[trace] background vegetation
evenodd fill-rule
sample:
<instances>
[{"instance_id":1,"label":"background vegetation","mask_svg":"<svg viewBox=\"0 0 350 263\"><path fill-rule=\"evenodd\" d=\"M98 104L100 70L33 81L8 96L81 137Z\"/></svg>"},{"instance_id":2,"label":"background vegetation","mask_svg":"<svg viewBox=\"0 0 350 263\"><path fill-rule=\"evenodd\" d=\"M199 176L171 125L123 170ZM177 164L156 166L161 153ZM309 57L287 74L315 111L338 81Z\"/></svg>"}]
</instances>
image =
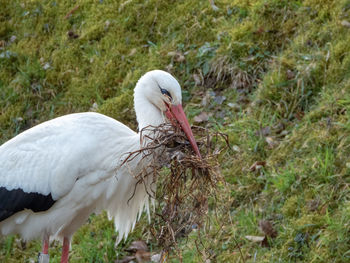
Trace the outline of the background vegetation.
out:
<instances>
[{"instance_id":1,"label":"background vegetation","mask_svg":"<svg viewBox=\"0 0 350 263\"><path fill-rule=\"evenodd\" d=\"M350 0L216 0L217 11L208 1L139 0L49 1L16 1L0 0L0 142L2 143L28 128L46 120L68 113L95 110L115 118L135 129L137 125L133 111L132 94L135 83L142 74L153 69L164 69L176 76L183 88L185 110L191 121L229 134L232 150L221 157L222 172L229 185L220 189L219 198L210 205L211 225L204 231L199 253L191 239L181 245L183 262L350 262L350 55ZM139 239L147 240L147 219L142 219L127 241L114 248L115 235L112 224L102 215L93 215L74 237L70 262L113 262L127 253L123 250L131 241ZM32 262L40 249L40 240L24 244L15 236L0 239L0 262ZM50 251L52 262L59 262L60 244L55 244ZM174 261L181 256L177 253L172 256ZM151 242L150 249L157 251ZM266 237L263 242L256 237Z\"/></svg>"}]
</instances>

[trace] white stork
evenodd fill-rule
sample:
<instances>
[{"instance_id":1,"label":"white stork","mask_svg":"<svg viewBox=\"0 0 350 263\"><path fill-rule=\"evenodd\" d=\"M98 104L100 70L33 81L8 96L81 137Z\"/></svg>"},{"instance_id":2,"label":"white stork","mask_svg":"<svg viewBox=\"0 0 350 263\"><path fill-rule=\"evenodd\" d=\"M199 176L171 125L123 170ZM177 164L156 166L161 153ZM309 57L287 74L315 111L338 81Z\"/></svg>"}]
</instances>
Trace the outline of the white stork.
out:
<instances>
[{"instance_id":1,"label":"white stork","mask_svg":"<svg viewBox=\"0 0 350 263\"><path fill-rule=\"evenodd\" d=\"M140 159L136 159L123 166L120 165L126 153L141 149L140 135L116 120L98 113L87 112L66 115L40 124L22 133L0 146L0 235L19 234L26 240L41 237L43 241L43 248L40 257L42 262L48 261L49 237L63 241L61 262L68 262L70 242L72 235L88 218L90 214L106 210L110 219L114 219L115 227L119 234L119 241L132 230L141 212L145 209L149 213L149 196L143 185L138 185L134 193L137 180L133 177L146 165ZM196 154L200 154L187 119L181 105L182 98L180 85L174 77L168 73L160 70L153 70L141 77L134 90L134 104L139 130L149 125L156 126L169 121L174 125L180 125L188 138Z\"/></svg>"}]
</instances>

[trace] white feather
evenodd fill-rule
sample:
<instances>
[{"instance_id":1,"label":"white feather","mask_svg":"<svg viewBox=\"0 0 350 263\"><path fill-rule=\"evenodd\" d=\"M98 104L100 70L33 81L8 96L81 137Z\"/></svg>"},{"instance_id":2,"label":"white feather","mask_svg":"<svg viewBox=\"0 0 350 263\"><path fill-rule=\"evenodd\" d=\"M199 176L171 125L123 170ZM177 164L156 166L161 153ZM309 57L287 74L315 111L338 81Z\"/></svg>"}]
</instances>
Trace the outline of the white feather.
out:
<instances>
[{"instance_id":1,"label":"white feather","mask_svg":"<svg viewBox=\"0 0 350 263\"><path fill-rule=\"evenodd\" d=\"M70 237L87 219L91 213L107 210L109 218L114 220L115 227L119 234L117 242L127 235L134 227L141 214L145 209L150 221L149 196L146 189L156 190L151 176L146 179L146 185L139 184L135 187L137 181L134 176L138 174L147 164L147 160L136 159L126 165L120 166L128 152L134 151L141 148L139 135L121 123L109 117L96 113L78 113L64 116L45 122L26 131L0 146L0 186L5 187L10 190L19 188L26 192L36 192L46 195L50 193L56 202L49 210L35 213L30 210L23 210L0 222L0 235L19 234L25 239L30 239L45 235L49 235L59 239ZM135 89L135 108L140 129L149 125L157 125L166 121L161 111L164 103L158 106L159 88L155 83L160 83L172 93L176 101L181 102L181 92L179 84L170 74L160 71L154 71L148 73L140 79Z\"/></svg>"}]
</instances>

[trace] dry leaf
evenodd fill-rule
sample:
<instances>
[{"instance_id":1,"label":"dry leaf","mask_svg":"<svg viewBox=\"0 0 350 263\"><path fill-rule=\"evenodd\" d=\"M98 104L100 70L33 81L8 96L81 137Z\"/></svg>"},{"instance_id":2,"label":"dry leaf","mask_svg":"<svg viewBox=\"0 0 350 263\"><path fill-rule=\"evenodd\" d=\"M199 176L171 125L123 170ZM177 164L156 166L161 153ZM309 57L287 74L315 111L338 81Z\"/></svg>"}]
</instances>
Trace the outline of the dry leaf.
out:
<instances>
[{"instance_id":1,"label":"dry leaf","mask_svg":"<svg viewBox=\"0 0 350 263\"><path fill-rule=\"evenodd\" d=\"M266 137L265 140L267 143L270 149L272 149L278 146L279 142L275 140L271 137Z\"/></svg>"},{"instance_id":2,"label":"dry leaf","mask_svg":"<svg viewBox=\"0 0 350 263\"><path fill-rule=\"evenodd\" d=\"M195 74L193 74L193 78L195 82L195 84L196 86L201 85L202 81L199 75Z\"/></svg>"},{"instance_id":3,"label":"dry leaf","mask_svg":"<svg viewBox=\"0 0 350 263\"><path fill-rule=\"evenodd\" d=\"M317 210L320 204L320 200L318 199L314 200L311 200L307 202L307 204L309 211L313 212Z\"/></svg>"},{"instance_id":4,"label":"dry leaf","mask_svg":"<svg viewBox=\"0 0 350 263\"><path fill-rule=\"evenodd\" d=\"M151 254L148 250L147 244L144 241L141 240L137 241L132 242L130 246L126 249L125 250L132 253L136 253L133 255L127 256L120 260L117 260L116 263L128 263L135 260L135 258L138 263L145 262L149 262L151 258Z\"/></svg>"},{"instance_id":5,"label":"dry leaf","mask_svg":"<svg viewBox=\"0 0 350 263\"><path fill-rule=\"evenodd\" d=\"M282 132L285 128L285 125L281 122L280 122L272 128L274 129L274 130L276 134L278 134Z\"/></svg>"},{"instance_id":6,"label":"dry leaf","mask_svg":"<svg viewBox=\"0 0 350 263\"><path fill-rule=\"evenodd\" d=\"M258 136L262 136L265 137L269 135L270 135L271 131L270 127L268 126L264 127L261 128L261 129L256 132L257 137Z\"/></svg>"},{"instance_id":7,"label":"dry leaf","mask_svg":"<svg viewBox=\"0 0 350 263\"><path fill-rule=\"evenodd\" d=\"M149 262L151 258L151 253L149 252L140 250L136 252L135 257L138 263L145 262Z\"/></svg>"},{"instance_id":8,"label":"dry leaf","mask_svg":"<svg viewBox=\"0 0 350 263\"><path fill-rule=\"evenodd\" d=\"M144 241L140 240L138 241L133 241L130 246L126 249L125 250L129 252L142 251L148 251L148 249L147 245Z\"/></svg>"},{"instance_id":9,"label":"dry leaf","mask_svg":"<svg viewBox=\"0 0 350 263\"><path fill-rule=\"evenodd\" d=\"M321 209L320 212L321 215L325 215L327 212L328 208L328 204L324 204Z\"/></svg>"},{"instance_id":10,"label":"dry leaf","mask_svg":"<svg viewBox=\"0 0 350 263\"><path fill-rule=\"evenodd\" d=\"M260 220L259 222L259 226L265 235L270 237L273 238L277 237L277 232L273 227L273 226L271 222L266 220Z\"/></svg>"},{"instance_id":11,"label":"dry leaf","mask_svg":"<svg viewBox=\"0 0 350 263\"><path fill-rule=\"evenodd\" d=\"M253 172L257 170L259 170L264 167L266 166L266 161L258 161L254 163L249 169L249 171Z\"/></svg>"},{"instance_id":12,"label":"dry leaf","mask_svg":"<svg viewBox=\"0 0 350 263\"><path fill-rule=\"evenodd\" d=\"M201 103L202 106L205 106L210 103L211 99L211 97L209 93L207 92L203 97Z\"/></svg>"},{"instance_id":13,"label":"dry leaf","mask_svg":"<svg viewBox=\"0 0 350 263\"><path fill-rule=\"evenodd\" d=\"M185 61L185 56L183 54L179 53L177 53L174 58L175 61L177 62L181 62Z\"/></svg>"},{"instance_id":14,"label":"dry leaf","mask_svg":"<svg viewBox=\"0 0 350 263\"><path fill-rule=\"evenodd\" d=\"M136 54L137 50L138 49L135 48L131 49L131 50L129 54L129 56L134 56L132 55Z\"/></svg>"},{"instance_id":15,"label":"dry leaf","mask_svg":"<svg viewBox=\"0 0 350 263\"><path fill-rule=\"evenodd\" d=\"M134 256L128 256L124 257L124 258L120 260L116 260L115 263L128 263L134 260L135 259L137 258Z\"/></svg>"},{"instance_id":16,"label":"dry leaf","mask_svg":"<svg viewBox=\"0 0 350 263\"><path fill-rule=\"evenodd\" d=\"M252 236L248 235L244 237L250 241L255 242L263 242L266 237L264 236Z\"/></svg>"},{"instance_id":17,"label":"dry leaf","mask_svg":"<svg viewBox=\"0 0 350 263\"><path fill-rule=\"evenodd\" d=\"M175 56L176 52L175 51L171 51L167 53L167 55L172 57Z\"/></svg>"},{"instance_id":18,"label":"dry leaf","mask_svg":"<svg viewBox=\"0 0 350 263\"><path fill-rule=\"evenodd\" d=\"M194 122L198 123L205 122L209 120L209 115L205 112L201 112L200 114L194 117Z\"/></svg>"},{"instance_id":19,"label":"dry leaf","mask_svg":"<svg viewBox=\"0 0 350 263\"><path fill-rule=\"evenodd\" d=\"M261 34L265 32L265 29L262 27L261 27L257 29L258 30L253 33L257 34Z\"/></svg>"},{"instance_id":20,"label":"dry leaf","mask_svg":"<svg viewBox=\"0 0 350 263\"><path fill-rule=\"evenodd\" d=\"M185 56L180 52L172 51L170 52L168 52L167 55L173 57L174 59L174 61L179 62L183 62L185 60Z\"/></svg>"},{"instance_id":21,"label":"dry leaf","mask_svg":"<svg viewBox=\"0 0 350 263\"><path fill-rule=\"evenodd\" d=\"M294 116L299 120L300 120L304 117L305 113L302 111L297 111Z\"/></svg>"},{"instance_id":22,"label":"dry leaf","mask_svg":"<svg viewBox=\"0 0 350 263\"><path fill-rule=\"evenodd\" d=\"M237 103L242 104L247 104L251 101L246 97L248 96L242 95L238 97L237 102Z\"/></svg>"},{"instance_id":23,"label":"dry leaf","mask_svg":"<svg viewBox=\"0 0 350 263\"><path fill-rule=\"evenodd\" d=\"M294 79L295 77L295 73L293 71L289 70L287 70L286 75L288 80Z\"/></svg>"}]
</instances>

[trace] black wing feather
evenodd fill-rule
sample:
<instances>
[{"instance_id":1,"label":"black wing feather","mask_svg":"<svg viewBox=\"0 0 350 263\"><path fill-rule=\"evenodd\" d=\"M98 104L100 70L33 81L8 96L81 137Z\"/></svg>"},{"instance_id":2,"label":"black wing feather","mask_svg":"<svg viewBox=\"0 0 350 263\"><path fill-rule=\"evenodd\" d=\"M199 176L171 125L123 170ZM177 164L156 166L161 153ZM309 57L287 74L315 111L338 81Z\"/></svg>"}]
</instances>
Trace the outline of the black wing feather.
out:
<instances>
[{"instance_id":1,"label":"black wing feather","mask_svg":"<svg viewBox=\"0 0 350 263\"><path fill-rule=\"evenodd\" d=\"M45 211L52 207L55 202L50 193L49 195L45 195L38 193L26 193L21 189L17 189L9 190L4 187L0 187L0 222L6 219L16 213L25 209L29 209L34 212L38 212Z\"/></svg>"}]
</instances>

